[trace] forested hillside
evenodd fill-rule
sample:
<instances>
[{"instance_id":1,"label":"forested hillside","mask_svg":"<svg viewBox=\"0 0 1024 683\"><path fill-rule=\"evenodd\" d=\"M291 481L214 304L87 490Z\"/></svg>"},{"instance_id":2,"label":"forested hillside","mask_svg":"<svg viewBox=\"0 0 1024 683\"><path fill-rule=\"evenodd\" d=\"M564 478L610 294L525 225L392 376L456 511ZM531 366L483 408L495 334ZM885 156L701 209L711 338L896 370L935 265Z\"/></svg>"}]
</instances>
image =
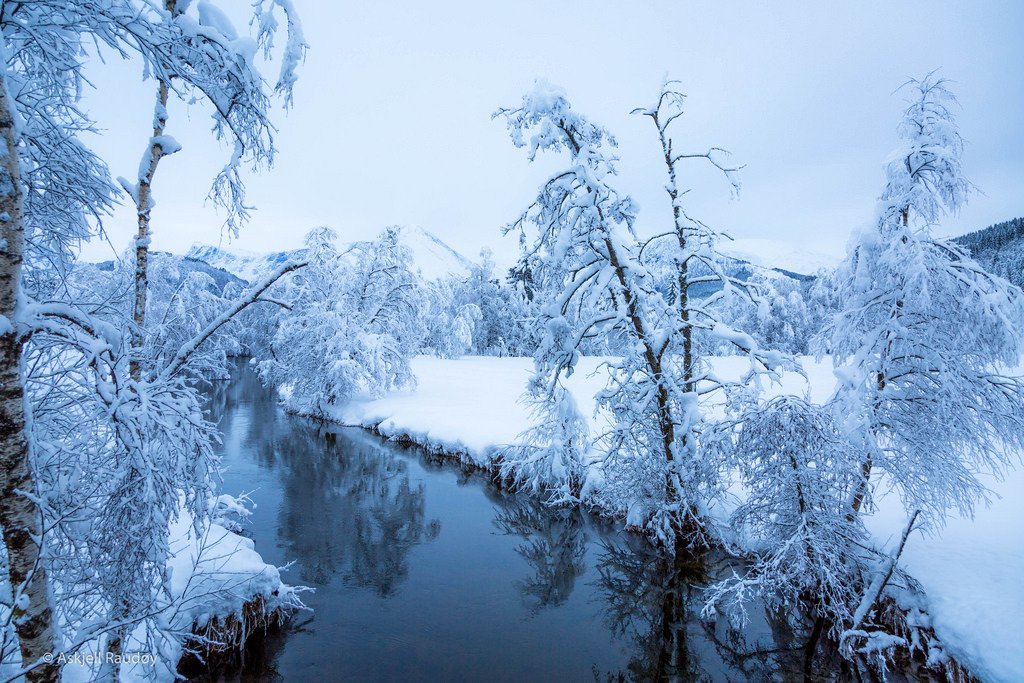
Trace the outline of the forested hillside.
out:
<instances>
[{"instance_id":1,"label":"forested hillside","mask_svg":"<svg viewBox=\"0 0 1024 683\"><path fill-rule=\"evenodd\" d=\"M1020 286L1024 286L1024 217L1017 217L956 238L956 242L970 250L971 254L988 270L1001 276Z\"/></svg>"}]
</instances>

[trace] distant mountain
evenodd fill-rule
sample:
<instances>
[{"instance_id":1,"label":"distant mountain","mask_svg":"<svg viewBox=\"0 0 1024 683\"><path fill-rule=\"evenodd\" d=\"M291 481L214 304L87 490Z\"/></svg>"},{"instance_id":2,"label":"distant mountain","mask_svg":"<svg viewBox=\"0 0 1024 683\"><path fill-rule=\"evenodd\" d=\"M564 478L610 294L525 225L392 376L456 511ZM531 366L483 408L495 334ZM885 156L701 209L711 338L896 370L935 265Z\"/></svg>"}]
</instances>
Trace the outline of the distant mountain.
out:
<instances>
[{"instance_id":1,"label":"distant mountain","mask_svg":"<svg viewBox=\"0 0 1024 683\"><path fill-rule=\"evenodd\" d=\"M779 272L797 279L813 278L821 268L834 268L841 259L827 254L799 249L783 241L760 238L740 238L732 240L723 240L718 246L721 252L737 260L762 268Z\"/></svg>"},{"instance_id":2,"label":"distant mountain","mask_svg":"<svg viewBox=\"0 0 1024 683\"><path fill-rule=\"evenodd\" d=\"M799 249L782 241L759 238L745 238L722 242L720 249L731 259L727 267L732 275L744 280L756 272L784 276L799 280L813 280L820 268L833 268L838 261L838 257ZM431 232L418 226L402 226L400 230L400 241L412 251L414 267L424 279L429 280L451 275L467 275L472 267L472 262ZM291 258L299 257L303 250L281 251L262 254L208 245L196 244L187 253L187 258L202 261L249 282Z\"/></svg>"},{"instance_id":3,"label":"distant mountain","mask_svg":"<svg viewBox=\"0 0 1024 683\"><path fill-rule=\"evenodd\" d=\"M194 271L200 271L210 276L213 280L218 292L222 292L229 283L243 283L240 278L227 270L211 264L203 259L198 259L188 256L182 256L165 252L154 251L150 253L151 265L155 268L155 272L160 272L164 269L157 267L165 264L172 266L178 281ZM102 271L112 271L114 267L114 261L106 261L95 264L96 268Z\"/></svg>"},{"instance_id":4,"label":"distant mountain","mask_svg":"<svg viewBox=\"0 0 1024 683\"><path fill-rule=\"evenodd\" d=\"M405 226L400 229L400 241L412 251L415 268L419 270L425 279L434 279L450 275L465 275L469 273L472 266L472 261L456 251L433 233L418 226Z\"/></svg>"},{"instance_id":5,"label":"distant mountain","mask_svg":"<svg viewBox=\"0 0 1024 683\"><path fill-rule=\"evenodd\" d=\"M233 249L227 249L215 246L195 244L187 252L185 258L204 262L215 268L224 270L247 282L251 282L259 277L261 273L267 272L294 256L299 255L302 250L273 252L265 254L261 254Z\"/></svg>"},{"instance_id":6,"label":"distant mountain","mask_svg":"<svg viewBox=\"0 0 1024 683\"><path fill-rule=\"evenodd\" d=\"M1019 286L1024 287L1024 218L1015 218L953 239L953 241L968 249L976 260L988 270L1003 277Z\"/></svg>"},{"instance_id":7,"label":"distant mountain","mask_svg":"<svg viewBox=\"0 0 1024 683\"><path fill-rule=\"evenodd\" d=\"M464 275L469 273L472 262L429 231L417 226L402 226L400 230L400 242L412 251L414 268L419 271L423 278L429 280L451 275ZM187 253L186 257L206 262L212 266L225 270L250 283L261 275L291 258L301 256L302 250L272 252L261 254L207 245L196 244ZM346 245L338 245L342 250Z\"/></svg>"}]
</instances>

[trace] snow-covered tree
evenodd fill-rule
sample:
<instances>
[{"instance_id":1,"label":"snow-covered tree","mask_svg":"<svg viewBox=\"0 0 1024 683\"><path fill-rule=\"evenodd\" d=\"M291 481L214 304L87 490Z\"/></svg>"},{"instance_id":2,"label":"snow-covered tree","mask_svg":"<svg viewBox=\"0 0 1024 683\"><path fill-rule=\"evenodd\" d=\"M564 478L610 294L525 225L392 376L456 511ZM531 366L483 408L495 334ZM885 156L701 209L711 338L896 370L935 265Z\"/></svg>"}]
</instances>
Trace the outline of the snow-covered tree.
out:
<instances>
[{"instance_id":1,"label":"snow-covered tree","mask_svg":"<svg viewBox=\"0 0 1024 683\"><path fill-rule=\"evenodd\" d=\"M148 279L150 292L148 311L149 317L141 355L150 367L164 367L180 348L229 308L234 300L245 294L245 289L224 291L220 289L211 275L200 270L186 270L183 266L187 264L169 255L159 254L159 258L151 259ZM228 355L238 355L242 349L235 336L226 329L222 333L216 334L206 341L189 362L187 370L191 375L211 379L225 379Z\"/></svg>"},{"instance_id":2,"label":"snow-covered tree","mask_svg":"<svg viewBox=\"0 0 1024 683\"><path fill-rule=\"evenodd\" d=\"M755 402L733 420L717 425L712 445L739 476L747 497L731 516L730 525L747 550L758 553L755 561L744 574L714 585L708 604L724 604L737 615L743 615L752 598L760 597L798 614L810 602L811 611L826 617L837 638L841 628L850 623L862 589L863 572L873 559L868 534L859 515L850 515L850 498L857 486L861 453L846 437L830 406L814 405L798 397L784 396L762 404Z\"/></svg>"},{"instance_id":3,"label":"snow-covered tree","mask_svg":"<svg viewBox=\"0 0 1024 683\"><path fill-rule=\"evenodd\" d=\"M927 660L926 667L945 661L927 632L928 620L921 615L920 587L898 565L910 533L922 527L935 528L951 510L969 515L986 492L980 474L1004 472L1024 444L1024 381L1014 369L1021 360L1024 296L1019 289L983 270L960 248L929 234L943 213L957 211L970 188L961 171L962 144L950 107L955 100L942 81L931 75L908 84L913 95L898 130L903 145L891 156L874 226L853 239L847 259L830 281L836 283L839 311L818 343L833 354L839 380L833 397L821 407L791 396L747 405L732 422L721 424L713 441L740 474L748 496L732 517L733 530L759 554L745 575L717 584L711 595L712 603L731 600L741 606L752 591L785 605L800 604L816 618L811 640L827 635L858 668L884 672L896 649ZM901 536L888 551L874 546L863 522L879 487L901 496L908 520Z\"/></svg>"},{"instance_id":4,"label":"snow-covered tree","mask_svg":"<svg viewBox=\"0 0 1024 683\"><path fill-rule=\"evenodd\" d=\"M778 274L757 272L748 277L748 283L759 290L759 300L755 302L740 296L729 297L720 303L717 315L732 328L744 330L761 346L793 354L808 354L810 339L820 332L824 324L822 317L807 301L810 287L796 279ZM727 345L720 342L711 347L712 352L724 354L735 352ZM710 344L700 344L704 339L695 339L695 348L699 349Z\"/></svg>"},{"instance_id":5,"label":"snow-covered tree","mask_svg":"<svg viewBox=\"0 0 1024 683\"><path fill-rule=\"evenodd\" d=\"M1024 298L1020 289L983 270L960 246L931 236L931 230L944 213L954 213L964 204L971 186L961 171L962 142L951 108L956 102L944 81L932 75L907 85L912 96L898 128L901 145L886 164L886 180L873 226L855 238L837 277L841 310L824 338L842 378L833 401L862 452L862 478L850 506L860 511L870 497L874 474L883 475L899 492L909 512L920 509L926 521L935 524L950 508L970 514L986 489L977 476L982 472L1000 472L1014 460L1014 450L1024 444L1024 381L1010 370L1019 364L1024 345Z\"/></svg>"},{"instance_id":6,"label":"snow-covered tree","mask_svg":"<svg viewBox=\"0 0 1024 683\"><path fill-rule=\"evenodd\" d=\"M476 304L481 314L475 329L473 351L476 355L518 356L530 355L536 347L536 340L532 335L532 319L535 314L530 304L522 294L509 284L501 280L495 272L495 265L491 251L485 248L480 255L480 260L472 265L467 281L469 290L475 293Z\"/></svg>"},{"instance_id":7,"label":"snow-covered tree","mask_svg":"<svg viewBox=\"0 0 1024 683\"><path fill-rule=\"evenodd\" d=\"M467 275L453 275L429 281L425 286L427 303L424 309L424 323L426 330L423 351L448 358L458 357L465 354L498 356L517 355L530 355L536 347L536 339L531 325L535 312L530 302L512 286L501 282L495 275L495 265L490 251L486 249L481 252L480 261L472 264Z\"/></svg>"},{"instance_id":8,"label":"snow-covered tree","mask_svg":"<svg viewBox=\"0 0 1024 683\"><path fill-rule=\"evenodd\" d=\"M585 468L584 463L590 443L589 427L585 418L580 412L570 392L560 382L550 390L528 398L532 406L533 426L520 436L517 443L502 449L500 457L500 472L504 480L533 493L549 494L551 503L578 502L584 481Z\"/></svg>"},{"instance_id":9,"label":"snow-covered tree","mask_svg":"<svg viewBox=\"0 0 1024 683\"><path fill-rule=\"evenodd\" d=\"M409 361L418 348L423 333L420 324L421 299L415 274L411 270L411 252L400 243L398 229L388 228L375 240L356 243L342 253L334 245L337 235L329 228L317 228L307 236L309 266L273 294L281 304L276 332L271 343L270 356L259 363L259 372L264 381L278 388L291 411L314 416L330 416L332 408L360 395L378 395L390 389L412 385L414 380Z\"/></svg>"},{"instance_id":10,"label":"snow-covered tree","mask_svg":"<svg viewBox=\"0 0 1024 683\"><path fill-rule=\"evenodd\" d=\"M613 339L622 351L621 360L608 363L608 384L599 397L599 409L611 416L610 427L599 439L606 456L602 492L611 507L625 511L631 524L644 527L662 542L706 540L706 507L719 487L717 467L699 455L696 438L702 420L698 395L724 388L692 354L692 330L702 328L739 346L751 357L748 379L779 366L782 356L762 353L748 336L735 332L716 319L709 308L722 293L699 302L687 297L691 287L710 278L729 292L744 288L720 271L713 248L715 232L685 216L674 175L677 164L694 155L708 159L730 177L734 170L719 163L714 150L702 155L675 154L667 128L681 113L681 95L666 87L653 108L638 110L654 120L666 154L675 222L672 228L642 244L632 229L637 207L613 187L617 161L610 151L616 144L610 133L573 110L563 91L540 81L517 108L499 110L516 145L527 148L531 162L539 152L567 153L569 166L553 175L541 188L536 200L508 230L520 230L523 253L515 272L528 273L532 296L541 303L539 322L543 337L535 356L538 375L532 386L536 395L553 397L562 378L572 374L586 343L598 338ZM665 297L644 256L644 247L671 236L677 288L675 297ZM692 275L688 265L699 262L709 269L709 274Z\"/></svg>"},{"instance_id":11,"label":"snow-covered tree","mask_svg":"<svg viewBox=\"0 0 1024 683\"><path fill-rule=\"evenodd\" d=\"M258 30L255 39L240 36L223 11L209 0L196 4L194 15L190 13L191 1L166 0L161 11L153 18L179 26L182 33L176 48L191 68L183 73L173 67L156 70L155 77L158 82L152 132L134 181L120 180L136 207L135 274L133 319L141 334L146 325L149 247L152 237L151 216L154 205L152 187L161 158L180 151L180 145L167 132L169 99L172 94L186 102L205 100L213 106L214 136L228 142L233 150L230 160L215 178L209 197L227 211L227 227L237 233L238 221L246 219L250 207L245 205L245 190L240 171L246 162L256 168L271 165L275 151L273 136L274 128L268 117L270 104L265 81L256 69L254 62L255 53L261 50L269 56L280 21L273 15L279 8L286 18L288 34L279 77L274 89L289 105L296 79L295 69L304 56L306 48L299 20L290 0L259 0L254 3L250 24Z\"/></svg>"},{"instance_id":12,"label":"snow-covered tree","mask_svg":"<svg viewBox=\"0 0 1024 683\"><path fill-rule=\"evenodd\" d=\"M243 44L211 46L216 37L207 23L178 16L155 4L123 0L83 1L43 0L4 7L0 15L3 63L0 72L0 132L3 168L0 172L0 372L4 394L0 407L0 514L13 607L10 617L18 639L22 667L29 680L56 680L60 667L41 656L112 633L107 646L114 651L129 627L143 619L151 600L159 594L166 562L168 523L186 505L199 528L204 524L211 469L209 433L193 390L184 384L181 372L204 341L225 323L222 315L145 376L127 371L139 356L124 341L132 331L130 320L108 306L85 310L71 301L64 285L77 243L92 234L118 192L103 163L81 142L80 133L93 131L93 124L78 105L88 81L83 72L92 47L108 48L120 56L139 58L151 76L207 97L226 116L239 86L232 74L245 67L238 59ZM69 502L65 496L85 472L105 472L104 486ZM243 129L254 121L232 110L223 125ZM76 571L86 551L103 560L88 572ZM122 551L110 536L118 526L133 539ZM272 8L260 9L261 31L272 29ZM105 625L75 630L85 618L106 620ZM85 538L85 546L65 542L73 536ZM86 525L64 533L61 524ZM224 183L234 183L234 173L227 170ZM157 592L132 593L144 585ZM78 512L66 515L65 502ZM57 643L57 626L65 638ZM230 310L249 305L239 301Z\"/></svg>"},{"instance_id":13,"label":"snow-covered tree","mask_svg":"<svg viewBox=\"0 0 1024 683\"><path fill-rule=\"evenodd\" d=\"M433 280L426 284L425 303L423 310L423 322L425 327L424 350L442 358L458 358L472 351L475 343L477 326L481 319L481 311L470 287L469 279L456 276L450 276Z\"/></svg>"}]
</instances>

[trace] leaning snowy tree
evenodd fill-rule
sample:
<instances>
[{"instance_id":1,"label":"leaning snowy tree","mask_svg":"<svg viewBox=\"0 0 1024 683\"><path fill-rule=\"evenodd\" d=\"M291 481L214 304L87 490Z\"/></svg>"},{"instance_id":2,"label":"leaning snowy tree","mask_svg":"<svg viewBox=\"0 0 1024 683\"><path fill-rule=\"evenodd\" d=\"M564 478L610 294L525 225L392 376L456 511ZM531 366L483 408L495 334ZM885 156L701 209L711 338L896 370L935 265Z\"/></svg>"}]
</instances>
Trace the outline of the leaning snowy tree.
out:
<instances>
[{"instance_id":1,"label":"leaning snowy tree","mask_svg":"<svg viewBox=\"0 0 1024 683\"><path fill-rule=\"evenodd\" d=\"M886 167L887 179L873 227L857 237L839 274L840 311L824 340L842 374L835 398L840 414L848 416L848 427L862 445L862 479L850 505L857 512L869 501L873 471L883 474L897 486L909 511L919 510L934 524L950 509L969 514L986 491L978 476L981 472L998 473L1015 460L1014 449L1024 444L1024 381L1011 370L1019 365L1024 345L1024 298L1020 289L985 271L957 244L932 237L931 231L943 214L958 212L972 187L961 172L962 143L951 108L956 100L943 81L932 75L906 85L913 94L898 130L902 143Z\"/></svg>"},{"instance_id":2,"label":"leaning snowy tree","mask_svg":"<svg viewBox=\"0 0 1024 683\"><path fill-rule=\"evenodd\" d=\"M919 586L900 568L899 559L913 530L937 527L951 510L968 515L987 492L980 475L999 474L1012 464L1024 443L1024 382L1017 371L1024 348L1024 294L1016 287L985 271L955 244L930 236L942 214L960 209L971 187L960 169L963 146L950 107L956 102L942 80L931 76L906 84L913 94L898 130L902 143L886 166L886 181L873 226L855 239L836 277L840 311L817 343L832 353L839 382L833 397L822 407L792 396L749 405L736 423L723 425L717 445L725 448L750 494L731 520L740 533L764 550L746 574L715 586L711 600L741 603L753 590L782 603L802 602L815 620L812 643L824 634L840 645L840 652L865 670L883 671L897 649L952 672L920 615ZM872 543L863 521L878 487L893 488L901 497L909 519L893 548L883 552Z\"/></svg>"},{"instance_id":3,"label":"leaning snowy tree","mask_svg":"<svg viewBox=\"0 0 1024 683\"><path fill-rule=\"evenodd\" d=\"M103 534L123 532L139 542L115 558L100 559L102 571L73 571L64 578L87 577L89 586L73 585L79 596L93 590L107 593L106 604L94 601L77 618L91 619L104 614L122 635L151 601L150 595L138 596L138 606L122 602L142 585L160 592L166 584L167 522L178 513L179 491L200 525L205 514L210 435L191 390L182 383L180 371L202 341L225 323L222 315L182 348L158 374L142 383L124 376L128 356L121 332L128 327L81 310L61 298L60 283L71 262L74 245L89 235L118 192L102 162L80 142L78 135L93 125L77 105L84 85L83 64L90 44L104 45L125 56L138 55L159 80L175 79L221 103L229 102L238 85L220 67L236 67L237 50L221 51L207 44L211 32L198 23L149 4L128 0L42 1L3 6L0 15L3 67L0 71L0 132L3 161L0 171L0 419L0 513L12 599L7 620L16 631L22 670L29 680L57 680L60 667L42 658L65 646L75 649L104 629L60 630L68 637L57 643L52 574L82 560L76 553L116 551ZM61 494L69 472L82 471L69 456L85 459L90 452L102 454L111 470L87 515L97 514L88 547L70 549L59 544L77 534L59 534L60 525L85 524L86 518L61 515ZM60 430L61 405L92 406L94 411L72 431ZM245 306L263 292L257 287L231 309ZM72 448L74 439L88 440L88 447ZM70 470L50 469L55 462L70 465ZM56 607L66 609L74 600L63 599ZM47 402L57 408L32 413Z\"/></svg>"},{"instance_id":4,"label":"leaning snowy tree","mask_svg":"<svg viewBox=\"0 0 1024 683\"><path fill-rule=\"evenodd\" d=\"M962 173L963 143L951 108L957 103L944 81L933 74L905 84L912 96L897 130L902 143L886 166L886 181L873 227L856 237L839 274L840 311L824 339L842 378L833 400L861 454L859 481L848 506L854 515L870 504L872 490L883 480L897 489L910 516L919 516L919 524L935 527L950 510L969 515L987 493L980 474L999 474L1018 459L1024 440L1024 380L1016 371L1024 351L1024 295L1019 288L984 270L957 244L932 237L931 230L943 215L959 211L972 187ZM854 623L848 634L853 641L861 637Z\"/></svg>"},{"instance_id":5,"label":"leaning snowy tree","mask_svg":"<svg viewBox=\"0 0 1024 683\"><path fill-rule=\"evenodd\" d=\"M179 143L166 133L170 94L186 102L202 99L213 105L214 137L229 142L233 150L229 161L215 178L209 197L227 211L227 227L233 234L248 216L241 170L246 161L255 168L271 165L274 156L273 127L268 117L270 102L264 81L254 65L255 52L260 49L269 57L278 26L274 11L279 8L285 13L288 33L280 71L274 91L282 97L286 107L291 103L297 68L304 56L306 48L299 20L290 0L257 0L253 5L252 23L258 28L256 40L240 37L228 18L212 2L200 2L197 7L198 22L188 14L191 3L165 0L165 20L182 26L184 43L178 51L192 55L192 73L182 75L170 70L157 74L158 87L153 117L153 130L134 182L118 179L136 206L137 232L135 240L135 277L133 317L139 335L144 337L148 290L148 254L152 237L153 181L162 158L180 151ZM141 369L135 364L133 370L137 379ZM142 339L135 346L142 347Z\"/></svg>"},{"instance_id":6,"label":"leaning snowy tree","mask_svg":"<svg viewBox=\"0 0 1024 683\"><path fill-rule=\"evenodd\" d=\"M602 337L621 349L622 359L608 363L608 384L599 397L599 409L612 416L610 427L601 439L606 455L602 493L610 507L625 512L630 523L646 529L665 546L709 542L707 506L720 490L718 466L700 455L697 442L702 420L699 402L701 395L747 384L782 365L782 355L760 351L750 338L716 321L712 306L718 298L739 291L749 296L751 292L721 271L713 245L718 233L685 215L674 175L683 159L703 157L731 177L735 170L720 163L717 149L700 155L675 154L666 129L681 113L682 96L667 86L653 107L641 110L655 121L668 165L674 221L672 228L642 243L633 231L636 205L613 188L617 159L608 152L616 144L609 132L574 111L561 90L540 81L517 108L499 110L517 147L527 147L531 162L539 151L568 153L570 164L543 184L536 200L506 231L519 230L524 251L516 270L530 273L536 298L545 302L539 320L544 339L535 355L537 372L530 390L539 401L560 401L562 380L574 372L585 344ZM730 341L750 357L750 370L738 383L723 382L693 358L692 335L696 328ZM563 471L528 455L530 449L513 449L505 456L506 473L514 479L536 481L535 472L518 470ZM660 241L670 242L669 264L678 287L674 295L666 295L644 249ZM721 285L719 292L700 302L689 296L692 286L709 283ZM569 452L556 444L539 445L561 460ZM580 435L553 428L568 443L578 443ZM565 409L541 411L550 416L566 416ZM570 415L568 424L582 424ZM655 268L666 266L661 258Z\"/></svg>"}]
</instances>

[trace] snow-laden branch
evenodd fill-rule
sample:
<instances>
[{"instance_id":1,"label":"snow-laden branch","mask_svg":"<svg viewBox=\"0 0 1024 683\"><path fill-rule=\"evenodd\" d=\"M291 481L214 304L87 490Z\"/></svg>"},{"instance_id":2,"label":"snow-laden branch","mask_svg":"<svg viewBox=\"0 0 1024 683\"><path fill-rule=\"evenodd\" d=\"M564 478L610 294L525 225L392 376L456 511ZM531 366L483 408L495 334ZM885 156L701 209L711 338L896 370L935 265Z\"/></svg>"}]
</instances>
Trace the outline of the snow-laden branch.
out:
<instances>
[{"instance_id":1,"label":"snow-laden branch","mask_svg":"<svg viewBox=\"0 0 1024 683\"><path fill-rule=\"evenodd\" d=\"M908 539L921 512L920 510L914 510L903 530L899 544L878 569L855 612L850 626L840 635L840 647L848 657L852 655L854 639L870 636L861 629L871 610L876 606L898 565L899 560L903 553Z\"/></svg>"},{"instance_id":2,"label":"snow-laden branch","mask_svg":"<svg viewBox=\"0 0 1024 683\"><path fill-rule=\"evenodd\" d=\"M279 266L241 296L219 316L213 320L201 331L181 347L159 374L159 378L165 381L179 372L187 363L190 357L199 349L201 345L238 314L254 303L262 301L261 295L269 289L285 275L292 272L306 267L309 262L302 261L285 263Z\"/></svg>"}]
</instances>

